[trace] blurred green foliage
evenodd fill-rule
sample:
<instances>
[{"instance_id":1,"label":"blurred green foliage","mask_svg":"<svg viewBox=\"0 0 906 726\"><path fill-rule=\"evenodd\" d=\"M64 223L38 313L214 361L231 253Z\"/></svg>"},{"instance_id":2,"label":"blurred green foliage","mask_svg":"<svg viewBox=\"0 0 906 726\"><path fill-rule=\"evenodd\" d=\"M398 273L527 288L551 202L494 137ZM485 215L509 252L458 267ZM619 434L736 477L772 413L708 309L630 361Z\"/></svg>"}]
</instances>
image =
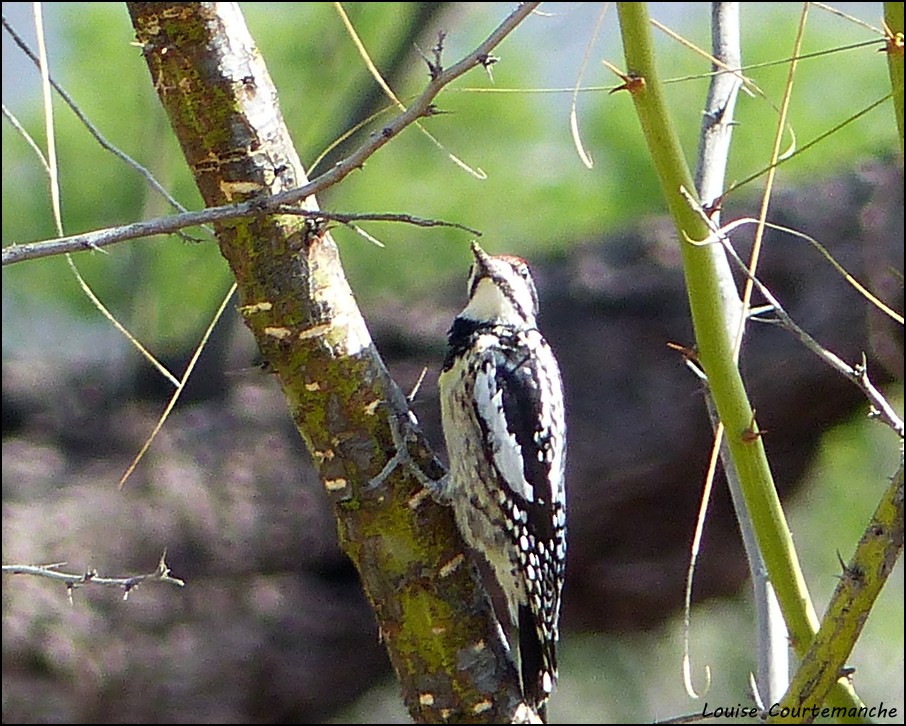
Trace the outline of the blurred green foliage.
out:
<instances>
[{"instance_id":1,"label":"blurred green foliage","mask_svg":"<svg viewBox=\"0 0 906 726\"><path fill-rule=\"evenodd\" d=\"M569 134L570 95L599 7L561 3L548 17L533 17L500 47L492 75L474 70L438 98L441 114L422 123L445 147L440 151L420 130L410 128L359 171L320 197L323 208L351 212L400 212L458 222L483 230L486 247L533 258L663 209L627 94L598 91L581 94L577 102L583 143L596 161L591 171L582 167ZM184 205L195 209L201 204L155 95L122 5L52 5L47 24L59 26L59 40L51 49L52 71L108 139L149 168ZM243 5L243 11L280 92L281 108L307 166L334 140L359 121L345 116L375 85L333 6L326 3ZM228 286L229 274L212 242L194 244L173 237L121 244L104 253L77 254L77 263L101 298L145 339L166 346L189 346ZM365 307L383 294L426 296L439 281L460 277L467 262L468 232L373 222L365 227L387 246L381 250L345 227L335 230L353 287ZM56 102L56 128L65 226L68 234L168 213L167 207L132 170L101 149L62 103ZM884 57L870 46L801 61L795 80L790 120L800 146L889 91ZM31 149L4 123L3 244L53 236L46 177ZM740 179L762 168L768 158L788 66L780 64L748 72L770 100L741 96L728 180ZM785 166L782 183L826 173L896 146L891 114L882 107ZM51 302L100 321L60 259L26 263L4 270L4 307ZM688 158L693 164L708 64L701 56L662 35L661 62L665 78L686 78L668 86ZM761 4L743 8L745 62L783 60L793 45L799 6ZM490 4L448 8L435 27L424 27L417 44L429 55L439 26L447 32L443 57L448 65L469 50L502 19L505 6ZM388 67L396 31L412 22L417 3L348 3L346 10L379 69ZM876 37L863 27L812 9L805 37L805 52L826 50ZM598 59L621 65L614 13L604 18L602 35L583 77L584 86L611 87L619 83ZM709 45L709 32L702 6L663 19L701 48ZM421 91L427 78L424 61L412 50L393 86L403 100ZM36 72L28 105L15 111L43 146L43 128ZM450 152L489 177L479 181L448 160ZM394 112L387 100L386 111L365 130L374 130ZM534 92L554 86L567 91ZM758 192L757 181L745 193Z\"/></svg>"}]
</instances>

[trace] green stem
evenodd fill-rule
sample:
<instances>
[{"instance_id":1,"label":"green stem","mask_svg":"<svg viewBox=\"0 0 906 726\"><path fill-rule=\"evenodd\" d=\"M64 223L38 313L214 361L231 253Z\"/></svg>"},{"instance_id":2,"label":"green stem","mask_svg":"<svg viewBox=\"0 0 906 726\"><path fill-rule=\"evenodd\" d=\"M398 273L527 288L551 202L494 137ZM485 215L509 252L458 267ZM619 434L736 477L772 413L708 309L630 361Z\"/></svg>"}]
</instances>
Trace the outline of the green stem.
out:
<instances>
[{"instance_id":1,"label":"green stem","mask_svg":"<svg viewBox=\"0 0 906 726\"><path fill-rule=\"evenodd\" d=\"M818 619L809 596L790 533L773 481L765 451L733 352L733 342L725 324L726 314L722 300L715 258L716 246L702 246L681 242L684 270L699 357L721 420L725 426L727 443L737 470L744 498L751 514L756 538L780 604L794 650L801 657L805 655L818 628ZM680 240L703 240L711 234L705 222L688 204L681 191L694 192L693 181L669 115L655 67L652 41L646 3L620 2L618 6L630 90L667 204L678 230ZM838 681L829 697L829 701L857 708L861 703L851 687Z\"/></svg>"}]
</instances>

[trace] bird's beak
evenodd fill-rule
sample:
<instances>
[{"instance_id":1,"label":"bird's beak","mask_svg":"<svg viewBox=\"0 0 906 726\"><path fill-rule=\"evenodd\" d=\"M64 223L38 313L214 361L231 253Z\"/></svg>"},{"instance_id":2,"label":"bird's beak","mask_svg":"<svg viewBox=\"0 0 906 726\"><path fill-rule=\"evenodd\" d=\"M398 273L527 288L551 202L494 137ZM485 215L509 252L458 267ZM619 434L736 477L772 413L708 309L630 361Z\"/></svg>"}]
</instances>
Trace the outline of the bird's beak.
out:
<instances>
[{"instance_id":1,"label":"bird's beak","mask_svg":"<svg viewBox=\"0 0 906 726\"><path fill-rule=\"evenodd\" d=\"M468 293L470 300L474 293L479 281L489 276L491 257L486 253L482 249L474 240L471 244L471 250L474 257L474 261L471 266L469 277L469 282Z\"/></svg>"},{"instance_id":2,"label":"bird's beak","mask_svg":"<svg viewBox=\"0 0 906 726\"><path fill-rule=\"evenodd\" d=\"M471 246L471 250L478 266L483 270L488 268L488 264L490 260L490 256L480 247L476 241L472 241Z\"/></svg>"}]
</instances>

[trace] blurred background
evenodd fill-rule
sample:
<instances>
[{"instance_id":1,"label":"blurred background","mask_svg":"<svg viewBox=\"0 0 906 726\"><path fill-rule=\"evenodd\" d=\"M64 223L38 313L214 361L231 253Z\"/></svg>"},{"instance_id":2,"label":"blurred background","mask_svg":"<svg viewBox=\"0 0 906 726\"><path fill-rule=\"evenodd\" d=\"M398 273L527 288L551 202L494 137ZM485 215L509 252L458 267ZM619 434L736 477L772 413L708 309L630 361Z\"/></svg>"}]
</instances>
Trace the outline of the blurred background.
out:
<instances>
[{"instance_id":1,"label":"blurred background","mask_svg":"<svg viewBox=\"0 0 906 726\"><path fill-rule=\"evenodd\" d=\"M260 371L252 340L232 310L221 320L175 413L122 493L115 484L152 429L172 389L88 301L62 257L3 268L3 564L69 561L71 571L152 572L163 548L186 590L147 586L122 603L118 592L80 591L70 608L63 589L47 581L3 576L3 721L408 722L354 570L338 550L331 514L274 381ZM472 71L439 96L440 114L424 122L443 150L412 127L319 200L323 209L347 212L397 212L461 223L482 230L485 249L525 256L537 271L545 332L559 353L569 396L571 541L560 688L549 709L552 722L651 721L703 709L681 687L682 586L710 439L698 384L666 343L692 344L677 249L630 101L601 60L622 66L615 8L593 3L548 3L500 46L490 73ZM862 396L778 330L757 328L742 358L811 593L820 615L840 573L897 464L897 442L886 429L867 420ZM889 102L859 118L781 168L771 218L818 238L838 260L897 309L902 311L902 162ZM358 301L383 355L404 390L428 370L414 409L439 447L435 388L446 328L463 301L470 235L457 230L376 223L364 226L383 248L342 226L333 232ZM393 114L330 3L239 4L279 91L281 109L311 177L326 169ZM190 210L201 203L148 77L123 4L48 3L44 7L51 72L108 140L142 163ZM116 317L179 376L232 280L210 237L198 229L195 242L172 237L141 240L74 256L81 273ZM881 3L835 4L858 20L812 6L794 86L789 121L799 148L890 92L878 31ZM902 410L902 330L875 313L806 242L775 234L767 239L763 275L800 324L849 361L867 352L872 373ZM744 562L726 494L716 494L696 584L692 624L693 679L701 689L711 667L710 705L749 705L753 619ZM480 42L511 10L507 3L350 3L344 6L374 61L404 103L426 85L425 61L445 30L443 58L450 65ZM64 226L68 234L159 216L170 210L134 171L102 149L68 109L54 98ZM764 97L740 95L728 180L742 180L764 168L769 157L801 5L746 2L742 10L743 59ZM903 708L903 568L900 562L877 604L852 658L858 692L867 703ZM2 244L54 237L46 173L21 136L3 123ZM689 161L693 164L709 65L701 56L655 30L671 106ZM3 104L46 149L38 70L3 32ZM708 3L652 3L651 15L702 49L710 46ZM579 132L595 166L583 167L571 139L568 114L586 51L588 60L577 99ZM30 3L2 3L5 20L35 49ZM755 211L761 180L745 184L728 199L725 220ZM465 173L448 154L481 172Z\"/></svg>"}]
</instances>

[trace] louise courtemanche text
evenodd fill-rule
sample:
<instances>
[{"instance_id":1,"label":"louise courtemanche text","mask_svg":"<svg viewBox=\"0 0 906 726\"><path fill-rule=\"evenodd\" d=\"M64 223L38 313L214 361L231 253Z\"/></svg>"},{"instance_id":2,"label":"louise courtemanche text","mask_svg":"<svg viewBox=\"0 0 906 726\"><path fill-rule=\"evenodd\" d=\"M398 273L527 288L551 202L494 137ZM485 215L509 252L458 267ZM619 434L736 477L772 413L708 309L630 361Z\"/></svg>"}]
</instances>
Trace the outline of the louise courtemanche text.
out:
<instances>
[{"instance_id":1,"label":"louise courtemanche text","mask_svg":"<svg viewBox=\"0 0 906 726\"><path fill-rule=\"evenodd\" d=\"M749 717L754 719L764 716L770 717L795 718L808 717L812 719L818 718L847 719L895 719L901 714L896 707L888 707L882 702L876 706L863 706L859 708L832 707L822 705L787 707L781 708L779 704L774 704L764 714L753 706L744 706L740 704L733 706L715 706L705 703L702 713L702 719L743 718Z\"/></svg>"}]
</instances>

